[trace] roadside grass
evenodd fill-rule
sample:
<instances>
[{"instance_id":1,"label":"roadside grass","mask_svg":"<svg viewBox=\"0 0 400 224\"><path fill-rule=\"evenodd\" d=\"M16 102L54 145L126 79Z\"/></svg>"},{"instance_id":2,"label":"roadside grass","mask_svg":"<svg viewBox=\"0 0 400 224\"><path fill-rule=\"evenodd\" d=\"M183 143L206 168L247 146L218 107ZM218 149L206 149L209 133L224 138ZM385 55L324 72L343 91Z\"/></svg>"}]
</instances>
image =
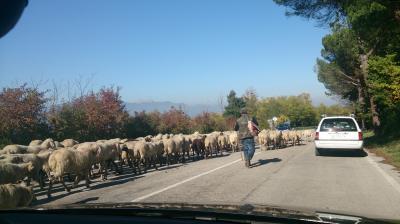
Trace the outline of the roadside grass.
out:
<instances>
[{"instance_id":1,"label":"roadside grass","mask_svg":"<svg viewBox=\"0 0 400 224\"><path fill-rule=\"evenodd\" d=\"M388 137L379 136L375 136L373 132L371 131L366 131L362 134L364 135L364 140L365 148L369 151L376 154L377 155L384 158L384 162L392 165L397 168L396 169L400 171L400 137L386 136Z\"/></svg>"}]
</instances>

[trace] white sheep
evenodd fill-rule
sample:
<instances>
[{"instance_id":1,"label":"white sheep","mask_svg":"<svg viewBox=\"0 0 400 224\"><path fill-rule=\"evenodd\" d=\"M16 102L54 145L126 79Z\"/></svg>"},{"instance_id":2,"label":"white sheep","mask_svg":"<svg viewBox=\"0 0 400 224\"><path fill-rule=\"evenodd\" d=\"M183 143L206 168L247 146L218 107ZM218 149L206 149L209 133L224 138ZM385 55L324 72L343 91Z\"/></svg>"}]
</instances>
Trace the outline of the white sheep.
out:
<instances>
[{"instance_id":1,"label":"white sheep","mask_svg":"<svg viewBox=\"0 0 400 224\"><path fill-rule=\"evenodd\" d=\"M66 174L75 174L76 176L73 186L73 188L76 187L80 180L84 178L86 182L86 187L89 188L90 186L89 173L91 168L95 161L96 157L96 151L89 149L79 149L67 148L63 148L53 152L49 158L49 169L52 175L49 178L49 186L47 195L51 198L51 191L53 183L57 180L57 181L61 182L67 192L70 192L70 188L64 183L63 176Z\"/></svg>"},{"instance_id":2,"label":"white sheep","mask_svg":"<svg viewBox=\"0 0 400 224\"><path fill-rule=\"evenodd\" d=\"M40 146L46 149L56 149L55 143L53 139L49 138L45 140L41 143L41 145Z\"/></svg>"},{"instance_id":3,"label":"white sheep","mask_svg":"<svg viewBox=\"0 0 400 224\"><path fill-rule=\"evenodd\" d=\"M56 148L55 143L55 141L53 139L49 138L43 141L41 140L32 140L28 146L41 146L45 148L51 148L55 149Z\"/></svg>"},{"instance_id":4,"label":"white sheep","mask_svg":"<svg viewBox=\"0 0 400 224\"><path fill-rule=\"evenodd\" d=\"M162 140L163 139L163 135L160 133L154 137L153 140L158 141Z\"/></svg>"},{"instance_id":5,"label":"white sheep","mask_svg":"<svg viewBox=\"0 0 400 224\"><path fill-rule=\"evenodd\" d=\"M11 163L15 164L28 163L32 163L34 169L30 171L27 175L28 177L27 184L29 187L30 183L31 178L32 179L38 182L42 190L44 186L44 177L43 175L45 171L46 173L46 168L48 163L48 159L51 153L49 150L48 152L36 154L8 154L0 156L0 162Z\"/></svg>"},{"instance_id":6,"label":"white sheep","mask_svg":"<svg viewBox=\"0 0 400 224\"><path fill-rule=\"evenodd\" d=\"M185 158L185 153L189 159L190 158L190 154L192 141L192 136L190 135L183 135L182 153L183 159Z\"/></svg>"},{"instance_id":7,"label":"white sheep","mask_svg":"<svg viewBox=\"0 0 400 224\"><path fill-rule=\"evenodd\" d=\"M217 136L215 134L211 133L212 134L207 135L204 142L205 142L205 158L207 159L209 155L212 156L212 152L217 150L218 144Z\"/></svg>"},{"instance_id":8,"label":"white sheep","mask_svg":"<svg viewBox=\"0 0 400 224\"><path fill-rule=\"evenodd\" d=\"M140 173L140 154L136 148L135 147L136 143L140 142L138 141L129 141L125 143L124 143L122 148L126 147L128 156L128 164L135 170L132 170L136 173Z\"/></svg>"},{"instance_id":9,"label":"white sheep","mask_svg":"<svg viewBox=\"0 0 400 224\"><path fill-rule=\"evenodd\" d=\"M179 159L182 154L182 162L184 162L185 158L184 153L183 155L184 149L185 140L182 134L178 134L180 135L174 135L172 138L175 143L175 153L176 159L180 160Z\"/></svg>"},{"instance_id":10,"label":"white sheep","mask_svg":"<svg viewBox=\"0 0 400 224\"><path fill-rule=\"evenodd\" d=\"M135 144L135 149L139 154L141 163L143 164L144 168L144 172L148 171L147 170L147 168L151 167L152 164L157 168L154 162L155 162L156 155L157 153L157 149L155 143L151 142L141 141Z\"/></svg>"},{"instance_id":11,"label":"white sheep","mask_svg":"<svg viewBox=\"0 0 400 224\"><path fill-rule=\"evenodd\" d=\"M231 146L233 152L239 151L239 141L238 134L235 130L234 132L231 132L229 136L229 143Z\"/></svg>"},{"instance_id":12,"label":"white sheep","mask_svg":"<svg viewBox=\"0 0 400 224\"><path fill-rule=\"evenodd\" d=\"M34 196L31 189L30 188L15 184L6 184L4 185L0 185L0 209L14 209L18 207L25 207L29 205L32 201L34 198Z\"/></svg>"},{"instance_id":13,"label":"white sheep","mask_svg":"<svg viewBox=\"0 0 400 224\"><path fill-rule=\"evenodd\" d=\"M73 139L66 139L62 141L61 144L65 147L73 147L75 145L79 144L79 142Z\"/></svg>"},{"instance_id":14,"label":"white sheep","mask_svg":"<svg viewBox=\"0 0 400 224\"><path fill-rule=\"evenodd\" d=\"M267 130L263 129L258 135L258 140L260 147L261 150L264 151L268 150L269 136L269 132Z\"/></svg>"},{"instance_id":15,"label":"white sheep","mask_svg":"<svg viewBox=\"0 0 400 224\"><path fill-rule=\"evenodd\" d=\"M40 146L42 144L43 140L32 140L29 144L29 146Z\"/></svg>"},{"instance_id":16,"label":"white sheep","mask_svg":"<svg viewBox=\"0 0 400 224\"><path fill-rule=\"evenodd\" d=\"M170 138L170 135L168 134L164 134L163 136L162 134L162 139L163 141Z\"/></svg>"},{"instance_id":17,"label":"white sheep","mask_svg":"<svg viewBox=\"0 0 400 224\"><path fill-rule=\"evenodd\" d=\"M55 149L62 148L66 147L61 143L57 141L54 141Z\"/></svg>"},{"instance_id":18,"label":"white sheep","mask_svg":"<svg viewBox=\"0 0 400 224\"><path fill-rule=\"evenodd\" d=\"M167 165L169 165L171 164L171 160L177 161L177 156L178 158L177 152L178 152L175 141L173 139L169 138L164 140L163 139L164 148L164 152L166 156L166 161Z\"/></svg>"},{"instance_id":19,"label":"white sheep","mask_svg":"<svg viewBox=\"0 0 400 224\"><path fill-rule=\"evenodd\" d=\"M154 143L155 147L156 159L160 165L161 167L163 163L164 149L164 144L162 140L158 140L160 141L155 141Z\"/></svg>"},{"instance_id":20,"label":"white sheep","mask_svg":"<svg viewBox=\"0 0 400 224\"><path fill-rule=\"evenodd\" d=\"M120 156L122 151L120 147L119 140L111 140L103 143L99 143L99 150L97 154L96 155L96 162L100 164L100 171L102 174L102 180L106 180L107 179L108 171L108 167L110 163L114 165L115 169L120 173L122 172L122 169L117 166L115 162L115 161L120 159Z\"/></svg>"},{"instance_id":21,"label":"white sheep","mask_svg":"<svg viewBox=\"0 0 400 224\"><path fill-rule=\"evenodd\" d=\"M0 155L3 154L17 154L32 153L36 154L49 149L56 149L54 141L51 139L45 139L47 140L43 141L41 145L37 146L30 146L20 145L14 144L5 146L2 151L1 149L0 151Z\"/></svg>"},{"instance_id":22,"label":"white sheep","mask_svg":"<svg viewBox=\"0 0 400 224\"><path fill-rule=\"evenodd\" d=\"M31 162L27 163L16 164L10 163L0 162L0 184L15 183L16 183L22 180L32 172L35 168Z\"/></svg>"},{"instance_id":23,"label":"white sheep","mask_svg":"<svg viewBox=\"0 0 400 224\"><path fill-rule=\"evenodd\" d=\"M226 150L227 148L228 142L226 137L222 131L218 137L217 136L218 145L218 149L220 152L222 156L222 150Z\"/></svg>"}]
</instances>

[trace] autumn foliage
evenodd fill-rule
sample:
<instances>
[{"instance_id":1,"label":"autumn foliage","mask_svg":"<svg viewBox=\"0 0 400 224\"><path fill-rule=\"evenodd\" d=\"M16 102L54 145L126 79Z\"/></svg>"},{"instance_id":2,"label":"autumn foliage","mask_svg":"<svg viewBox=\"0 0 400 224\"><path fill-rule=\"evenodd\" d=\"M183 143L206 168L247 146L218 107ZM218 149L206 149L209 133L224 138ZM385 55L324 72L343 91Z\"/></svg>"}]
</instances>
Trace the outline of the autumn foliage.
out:
<instances>
[{"instance_id":1,"label":"autumn foliage","mask_svg":"<svg viewBox=\"0 0 400 224\"><path fill-rule=\"evenodd\" d=\"M36 88L31 88L26 85L15 88L3 88L0 94L0 138L3 142L6 141L22 143L27 143L30 139L43 137L47 134L46 111L45 105L47 101L45 97L45 92L41 92Z\"/></svg>"},{"instance_id":2,"label":"autumn foliage","mask_svg":"<svg viewBox=\"0 0 400 224\"><path fill-rule=\"evenodd\" d=\"M56 139L73 138L88 141L107 138L122 137L125 135L125 126L129 117L124 104L119 93L119 89L107 88L102 88L98 93L93 92L75 99L71 102L65 103L59 107L53 108L49 115L49 119L52 132Z\"/></svg>"},{"instance_id":3,"label":"autumn foliage","mask_svg":"<svg viewBox=\"0 0 400 224\"><path fill-rule=\"evenodd\" d=\"M214 113L203 113L191 119L182 109L173 107L165 112L134 112L130 116L119 93L120 88L103 88L96 92L93 91L62 103L50 103L46 96L46 92L41 92L36 88L32 88L23 85L16 88L4 88L0 93L0 145L15 143L20 144L27 144L33 139L43 139L49 137L62 141L64 139L71 138L81 141L92 141L100 139L108 139L118 137L125 138L133 138L161 133L191 133L195 131L205 132L227 130L232 128L228 126L227 119L220 114Z\"/></svg>"}]
</instances>

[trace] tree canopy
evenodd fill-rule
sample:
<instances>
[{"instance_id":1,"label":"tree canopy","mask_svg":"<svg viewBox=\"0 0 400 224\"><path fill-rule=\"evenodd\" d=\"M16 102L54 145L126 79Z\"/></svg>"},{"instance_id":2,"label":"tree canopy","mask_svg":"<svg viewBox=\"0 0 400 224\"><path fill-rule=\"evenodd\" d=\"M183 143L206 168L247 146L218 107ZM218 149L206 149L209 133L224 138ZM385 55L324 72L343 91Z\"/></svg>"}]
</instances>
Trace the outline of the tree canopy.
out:
<instances>
[{"instance_id":1,"label":"tree canopy","mask_svg":"<svg viewBox=\"0 0 400 224\"><path fill-rule=\"evenodd\" d=\"M379 134L385 134L389 124L396 121L392 119L392 115L400 106L397 100L398 94L398 74L400 42L400 1L386 0L273 0L278 4L286 7L288 16L299 16L316 21L318 25L328 26L331 32L322 39L323 47L321 51L321 59L317 59L316 68L318 79L327 89L329 95L336 95L356 105L357 113L362 119L369 118L374 129Z\"/></svg>"},{"instance_id":2,"label":"tree canopy","mask_svg":"<svg viewBox=\"0 0 400 224\"><path fill-rule=\"evenodd\" d=\"M233 90L232 89L227 97L227 100L228 104L225 108L224 115L226 117L232 117L236 118L240 117L240 110L246 106L246 102L245 101L242 97L238 97L236 96L236 92Z\"/></svg>"}]
</instances>

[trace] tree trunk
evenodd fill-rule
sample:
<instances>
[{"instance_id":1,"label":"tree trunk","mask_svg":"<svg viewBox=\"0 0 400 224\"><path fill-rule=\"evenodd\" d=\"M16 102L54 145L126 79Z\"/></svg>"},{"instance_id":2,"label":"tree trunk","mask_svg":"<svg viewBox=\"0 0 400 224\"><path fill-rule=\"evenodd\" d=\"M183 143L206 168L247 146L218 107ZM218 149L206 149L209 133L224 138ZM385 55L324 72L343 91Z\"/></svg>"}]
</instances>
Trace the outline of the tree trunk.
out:
<instances>
[{"instance_id":1,"label":"tree trunk","mask_svg":"<svg viewBox=\"0 0 400 224\"><path fill-rule=\"evenodd\" d=\"M380 123L381 124L379 115L377 111L377 106L374 100L374 96L370 96L370 104L372 116L372 120L374 129L380 127Z\"/></svg>"},{"instance_id":2,"label":"tree trunk","mask_svg":"<svg viewBox=\"0 0 400 224\"><path fill-rule=\"evenodd\" d=\"M361 114L365 114L365 98L363 90L361 84L360 84L357 86L358 94L358 102L360 107L361 113ZM366 129L365 128L365 119L363 115L361 118L361 122L362 130ZM362 82L358 82L360 83Z\"/></svg>"}]
</instances>

